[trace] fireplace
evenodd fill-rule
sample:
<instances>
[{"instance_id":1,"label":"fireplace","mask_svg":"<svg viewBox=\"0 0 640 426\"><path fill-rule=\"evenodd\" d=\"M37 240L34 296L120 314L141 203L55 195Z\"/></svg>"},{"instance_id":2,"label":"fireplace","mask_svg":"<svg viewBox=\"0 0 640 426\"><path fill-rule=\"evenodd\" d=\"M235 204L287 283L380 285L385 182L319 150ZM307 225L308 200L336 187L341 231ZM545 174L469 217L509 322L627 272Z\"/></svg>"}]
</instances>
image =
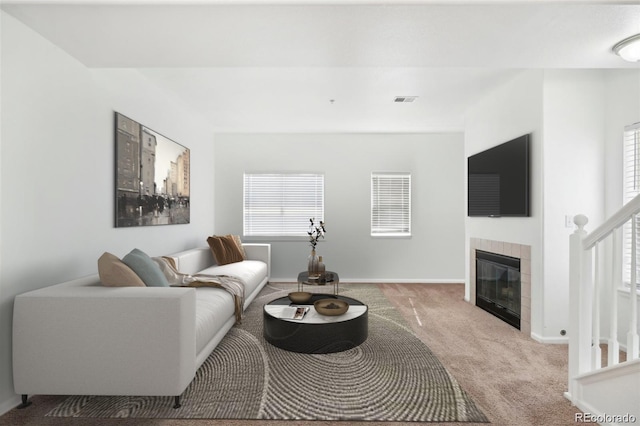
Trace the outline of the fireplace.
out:
<instances>
[{"instance_id":1,"label":"fireplace","mask_svg":"<svg viewBox=\"0 0 640 426\"><path fill-rule=\"evenodd\" d=\"M521 324L521 259L499 254L476 250L476 275L475 301L477 306L519 329Z\"/></svg>"},{"instance_id":2,"label":"fireplace","mask_svg":"<svg viewBox=\"0 0 640 426\"><path fill-rule=\"evenodd\" d=\"M513 242L485 239L472 237L469 241L469 281L467 282L468 298L465 299L470 303L476 305L476 253L481 251L513 258L520 261L520 331L527 335L531 335L531 322L532 318L531 311L532 301L531 297L532 289L532 262L531 258L532 246Z\"/></svg>"}]
</instances>

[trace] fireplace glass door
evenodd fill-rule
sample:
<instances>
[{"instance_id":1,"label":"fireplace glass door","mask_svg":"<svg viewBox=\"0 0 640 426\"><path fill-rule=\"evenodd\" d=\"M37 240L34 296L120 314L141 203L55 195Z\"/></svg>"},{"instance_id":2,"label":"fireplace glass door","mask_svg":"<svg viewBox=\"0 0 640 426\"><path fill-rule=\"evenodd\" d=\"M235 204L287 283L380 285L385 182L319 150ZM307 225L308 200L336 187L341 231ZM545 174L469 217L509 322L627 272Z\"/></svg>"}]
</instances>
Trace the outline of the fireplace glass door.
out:
<instances>
[{"instance_id":1,"label":"fireplace glass door","mask_svg":"<svg viewBox=\"0 0 640 426\"><path fill-rule=\"evenodd\" d=\"M520 259L480 251L476 251L476 305L498 317L517 328L520 329L520 302L521 298L520 291L521 284L520 277Z\"/></svg>"}]
</instances>

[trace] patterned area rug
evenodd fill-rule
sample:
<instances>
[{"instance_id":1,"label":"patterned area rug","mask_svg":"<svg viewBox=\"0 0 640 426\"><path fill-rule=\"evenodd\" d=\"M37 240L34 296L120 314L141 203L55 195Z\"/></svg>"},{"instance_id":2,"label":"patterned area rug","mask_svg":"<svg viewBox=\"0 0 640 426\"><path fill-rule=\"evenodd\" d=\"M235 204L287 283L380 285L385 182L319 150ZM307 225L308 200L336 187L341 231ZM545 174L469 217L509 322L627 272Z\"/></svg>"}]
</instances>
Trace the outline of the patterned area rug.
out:
<instances>
[{"instance_id":1,"label":"patterned area rug","mask_svg":"<svg viewBox=\"0 0 640 426\"><path fill-rule=\"evenodd\" d=\"M182 408L172 409L173 397L134 397L78 396L69 397L46 415L69 417L190 418L216 419L331 420L419 421L428 422L488 422L488 420L430 350L414 334L399 313L374 284L348 284L341 287L340 293L362 301L369 306L369 335L367 340L357 348L334 354L311 355L288 352L272 346L262 337L262 306L271 300L284 296L296 286L286 284L266 286L246 311L243 323L233 328L198 371L194 380L182 396Z\"/></svg>"}]
</instances>

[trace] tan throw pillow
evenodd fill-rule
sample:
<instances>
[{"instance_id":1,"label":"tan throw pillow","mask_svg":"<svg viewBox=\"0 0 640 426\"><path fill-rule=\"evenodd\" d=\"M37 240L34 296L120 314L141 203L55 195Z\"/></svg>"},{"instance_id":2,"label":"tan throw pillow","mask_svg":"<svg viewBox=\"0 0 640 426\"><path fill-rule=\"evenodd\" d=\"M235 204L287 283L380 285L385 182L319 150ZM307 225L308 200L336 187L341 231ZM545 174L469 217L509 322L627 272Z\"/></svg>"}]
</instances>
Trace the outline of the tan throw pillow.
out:
<instances>
[{"instance_id":1,"label":"tan throw pillow","mask_svg":"<svg viewBox=\"0 0 640 426\"><path fill-rule=\"evenodd\" d=\"M243 261L243 257L232 235L228 235L226 236L214 236L208 237L207 242L209 245L215 260L218 265L223 265Z\"/></svg>"},{"instance_id":2,"label":"tan throw pillow","mask_svg":"<svg viewBox=\"0 0 640 426\"><path fill-rule=\"evenodd\" d=\"M239 235L232 235L233 238L236 243L241 254L243 260L247 259L246 258L246 253L244 247L243 247L241 239Z\"/></svg>"},{"instance_id":3,"label":"tan throw pillow","mask_svg":"<svg viewBox=\"0 0 640 426\"><path fill-rule=\"evenodd\" d=\"M137 286L145 286L144 282L139 277L132 269L125 264L117 257L111 253L105 252L98 260L98 271L100 279L104 286L114 287Z\"/></svg>"}]
</instances>

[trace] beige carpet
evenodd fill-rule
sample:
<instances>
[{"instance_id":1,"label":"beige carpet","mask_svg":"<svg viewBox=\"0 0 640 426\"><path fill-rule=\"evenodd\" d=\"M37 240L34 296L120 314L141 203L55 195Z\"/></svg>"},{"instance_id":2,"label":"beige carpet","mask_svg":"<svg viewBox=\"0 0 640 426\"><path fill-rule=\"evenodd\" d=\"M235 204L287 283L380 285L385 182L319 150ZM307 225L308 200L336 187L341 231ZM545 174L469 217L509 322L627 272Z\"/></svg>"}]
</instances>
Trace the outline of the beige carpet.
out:
<instances>
[{"instance_id":1,"label":"beige carpet","mask_svg":"<svg viewBox=\"0 0 640 426\"><path fill-rule=\"evenodd\" d=\"M581 412L562 396L567 388L567 346L542 344L484 311L464 301L464 285L383 285L383 291L403 313L417 334L431 349L494 424L505 425L573 425L575 413ZM410 304L415 304L417 318Z\"/></svg>"},{"instance_id":2,"label":"beige carpet","mask_svg":"<svg viewBox=\"0 0 640 426\"><path fill-rule=\"evenodd\" d=\"M579 411L561 396L566 388L566 345L545 345L538 343L483 311L463 301L464 289L462 285L385 284L380 286L387 297L396 305L419 338L424 341L452 374L494 425L574 425L574 413ZM66 398L57 396L36 396L32 398L34 405L25 410L13 410L0 418L0 425L179 425L183 426L212 425L248 426L253 425L275 425L283 422L262 420L173 420L56 418L43 416ZM321 421L296 421L285 423L293 425L323 426L336 423ZM341 421L340 426L372 425L366 422ZM387 426L404 425L404 422L373 422Z\"/></svg>"}]
</instances>

